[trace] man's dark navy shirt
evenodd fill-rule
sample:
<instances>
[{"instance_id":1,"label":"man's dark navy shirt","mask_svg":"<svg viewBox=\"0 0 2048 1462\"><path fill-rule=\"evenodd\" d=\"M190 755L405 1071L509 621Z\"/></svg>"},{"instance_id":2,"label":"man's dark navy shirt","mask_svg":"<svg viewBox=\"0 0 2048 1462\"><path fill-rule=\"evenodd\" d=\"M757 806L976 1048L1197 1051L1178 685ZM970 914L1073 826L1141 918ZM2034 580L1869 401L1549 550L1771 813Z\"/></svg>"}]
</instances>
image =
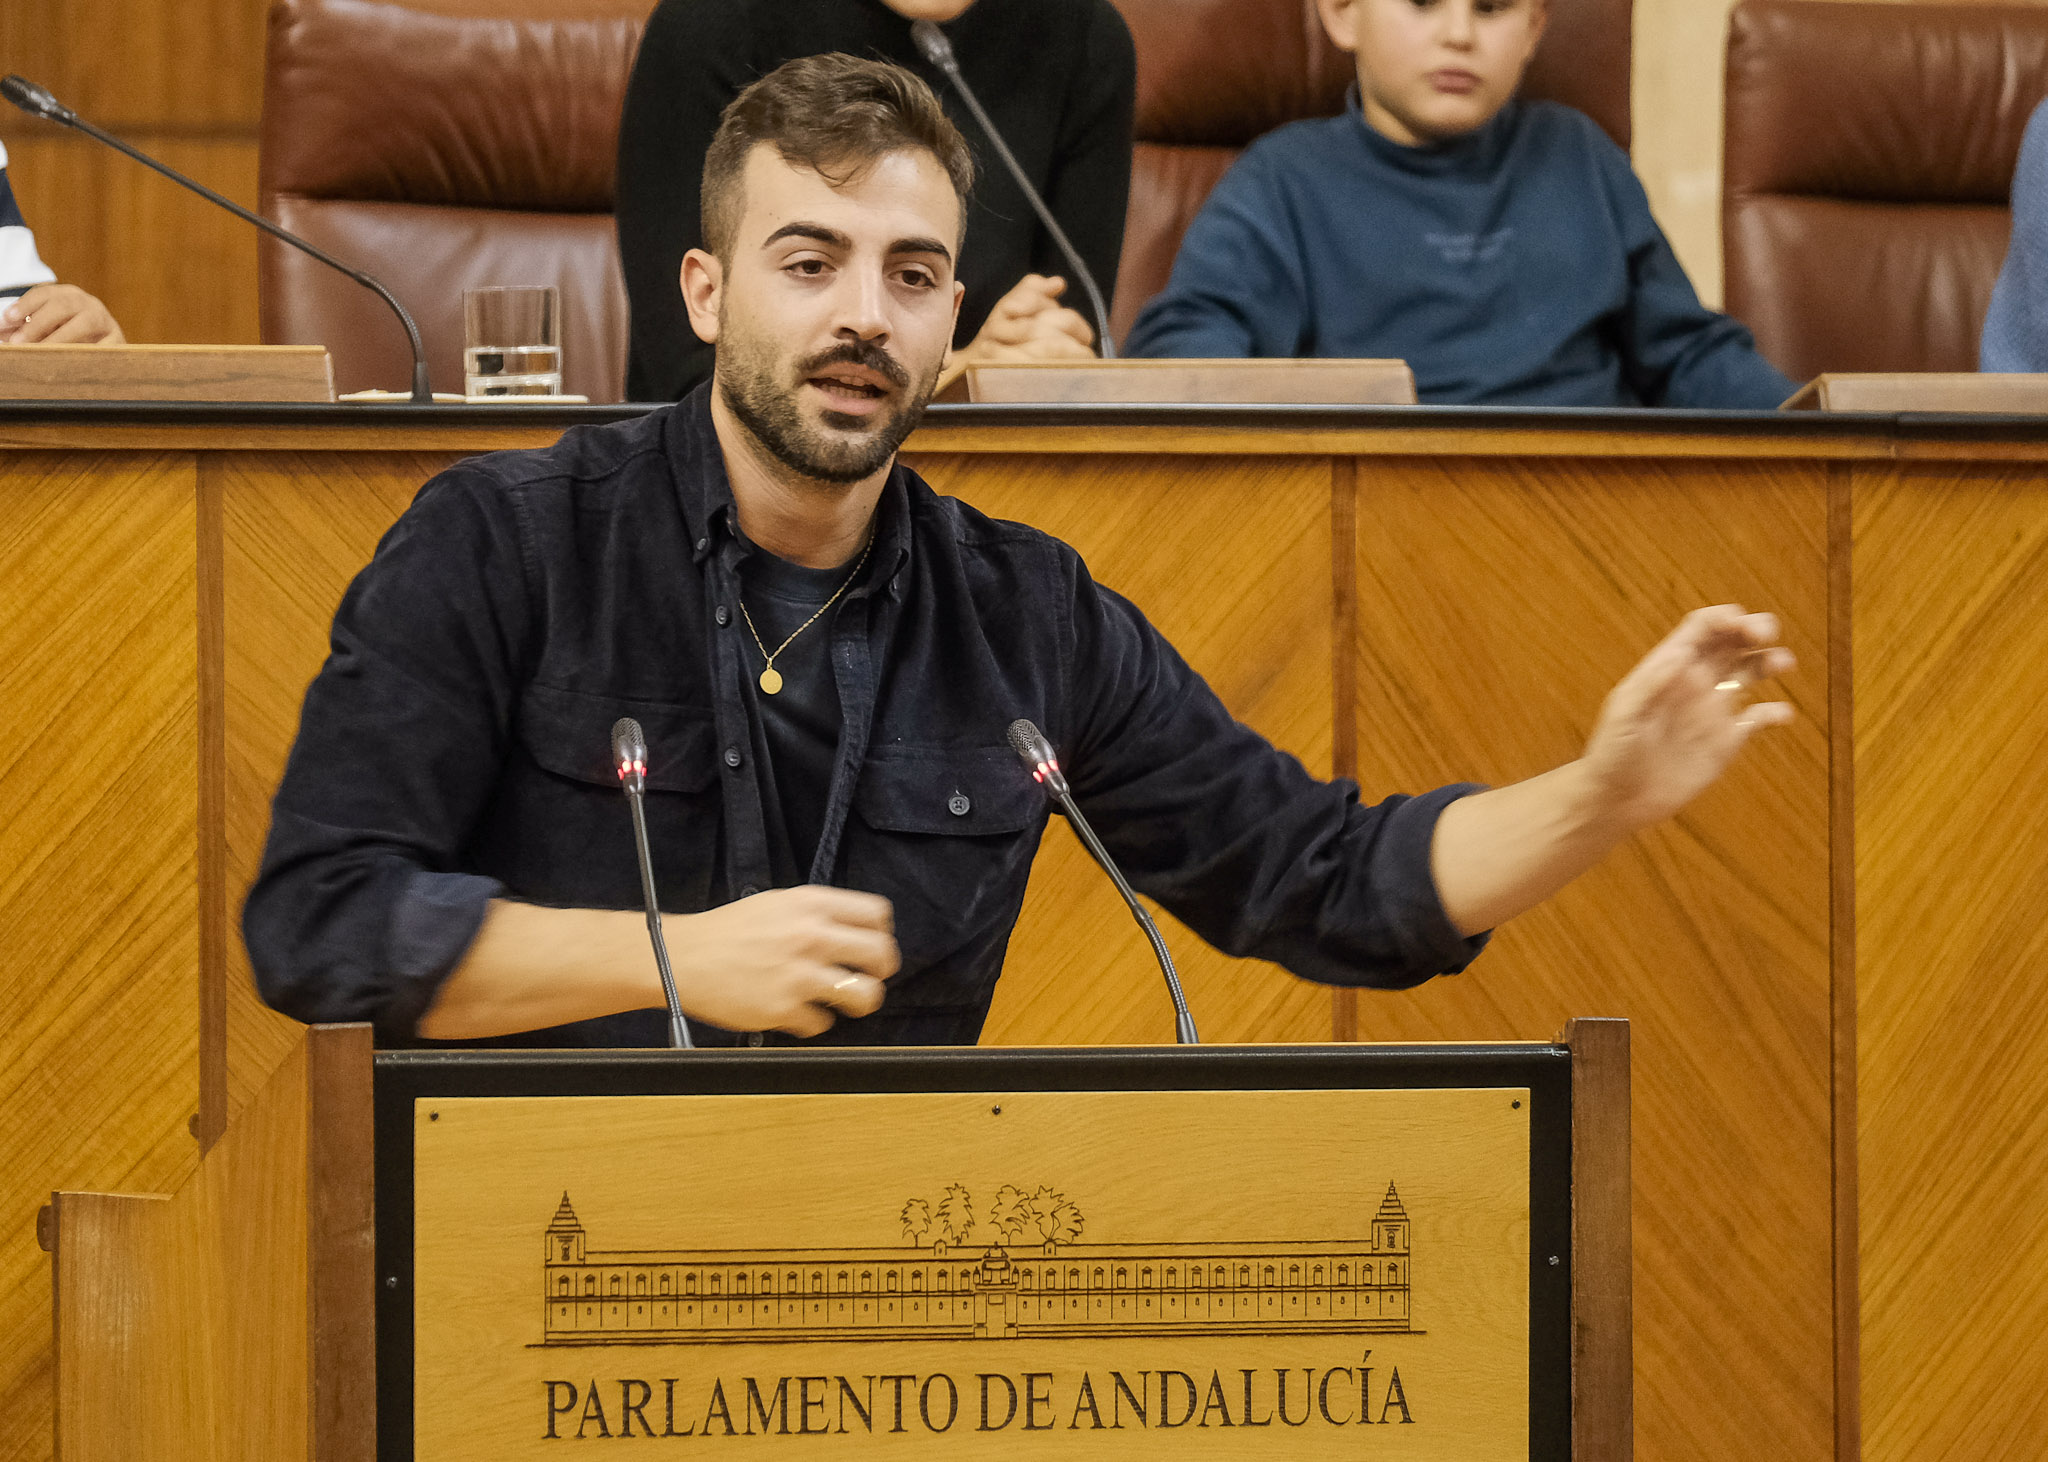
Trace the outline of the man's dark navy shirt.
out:
<instances>
[{"instance_id":1,"label":"man's dark navy shirt","mask_svg":"<svg viewBox=\"0 0 2048 1462\"><path fill-rule=\"evenodd\" d=\"M672 915L706 910L775 884L760 747L747 687L761 667L738 609L746 553L704 387L680 404L619 425L572 429L551 449L482 456L431 480L345 595L278 794L262 868L244 909L244 932L264 998L301 1021L373 1021L384 1044L410 1043L441 982L466 953L494 897L573 907L639 908L640 888L627 809L608 755L611 724L631 714L647 732L650 836L661 904ZM1093 582L1076 552L1049 536L941 497L899 463L882 493L871 556L828 622L841 729L810 877L891 900L903 965L877 1014L839 1022L821 1041L836 1044L973 1044L988 1008L1049 807L1004 740L1013 718L1035 719L1054 741L1083 808L1134 883L1215 945L1327 983L1403 987L1466 966L1484 940L1461 938L1440 907L1428 863L1436 817L1466 786L1363 807L1351 783L1324 783L1239 723L1129 602ZM646 1010L533 1033L492 1044L665 1045L665 1018Z\"/></svg>"}]
</instances>

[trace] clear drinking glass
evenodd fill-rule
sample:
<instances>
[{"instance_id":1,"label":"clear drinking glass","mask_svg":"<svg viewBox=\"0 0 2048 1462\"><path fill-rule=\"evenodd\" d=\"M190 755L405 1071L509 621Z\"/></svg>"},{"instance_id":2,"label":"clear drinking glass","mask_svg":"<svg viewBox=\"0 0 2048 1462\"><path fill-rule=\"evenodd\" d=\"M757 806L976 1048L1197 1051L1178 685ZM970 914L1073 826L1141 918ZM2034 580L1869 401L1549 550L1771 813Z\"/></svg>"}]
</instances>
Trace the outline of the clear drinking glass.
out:
<instances>
[{"instance_id":1,"label":"clear drinking glass","mask_svg":"<svg viewBox=\"0 0 2048 1462\"><path fill-rule=\"evenodd\" d=\"M561 394L559 291L553 286L493 286L465 290L463 297L465 332L465 395L496 397L545 396Z\"/></svg>"}]
</instances>

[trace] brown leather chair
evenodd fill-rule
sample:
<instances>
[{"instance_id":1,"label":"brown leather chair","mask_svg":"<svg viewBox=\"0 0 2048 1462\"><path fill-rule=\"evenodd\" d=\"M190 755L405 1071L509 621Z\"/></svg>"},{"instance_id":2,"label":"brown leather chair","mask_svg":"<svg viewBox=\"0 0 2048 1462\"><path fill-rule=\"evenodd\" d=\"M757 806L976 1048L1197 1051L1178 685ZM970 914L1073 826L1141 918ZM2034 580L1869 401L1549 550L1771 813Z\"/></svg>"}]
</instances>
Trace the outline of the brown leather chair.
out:
<instances>
[{"instance_id":1,"label":"brown leather chair","mask_svg":"<svg viewBox=\"0 0 2048 1462\"><path fill-rule=\"evenodd\" d=\"M1354 77L1352 58L1328 43L1313 0L1115 0L1134 34L1138 79L1131 197L1110 328L1121 339L1143 307L1166 284L1182 235L1218 180L1247 144L1266 131L1298 119L1336 114ZM1523 94L1564 102L1590 114L1624 148L1630 141L1631 0L1551 0L1549 28L1524 80Z\"/></svg>"},{"instance_id":2,"label":"brown leather chair","mask_svg":"<svg viewBox=\"0 0 2048 1462\"><path fill-rule=\"evenodd\" d=\"M604 402L621 398L627 318L610 215L617 121L649 0L277 0L270 17L261 160L262 209L272 218L380 278L418 317L437 390L461 389L461 290L489 283L556 283L563 291L565 389ZM1115 0L1132 28L1138 55L1137 142L1127 233L1111 327L1120 335L1166 280L1185 227L1244 144L1288 120L1336 113L1352 76L1350 59L1327 44L1312 0ZM403 332L376 297L284 245L265 239L261 259L261 319L265 342L326 344L333 353L339 390L402 386L410 376ZM1585 109L1624 147L1629 137L1630 0L1551 0L1551 23L1524 90Z\"/></svg>"},{"instance_id":3,"label":"brown leather chair","mask_svg":"<svg viewBox=\"0 0 2048 1462\"><path fill-rule=\"evenodd\" d=\"M1723 221L1726 308L1752 328L1765 355L1797 379L1830 372L1975 370L1979 335L2009 235L2009 190L2025 122L2048 88L2048 7L1847 3L1842 0L1746 0L1733 13L1727 53Z\"/></svg>"},{"instance_id":4,"label":"brown leather chair","mask_svg":"<svg viewBox=\"0 0 2048 1462\"><path fill-rule=\"evenodd\" d=\"M261 207L268 216L384 282L418 319L437 391L462 390L462 290L484 284L556 284L562 292L564 390L612 402L623 396L626 306L611 214L616 131L626 82L652 0L407 0L403 6L367 0L279 0L270 13L260 172ZM333 353L339 391L405 386L411 372L403 329L374 295L280 242L264 239L260 264L261 324L266 343L325 343Z\"/></svg>"}]
</instances>

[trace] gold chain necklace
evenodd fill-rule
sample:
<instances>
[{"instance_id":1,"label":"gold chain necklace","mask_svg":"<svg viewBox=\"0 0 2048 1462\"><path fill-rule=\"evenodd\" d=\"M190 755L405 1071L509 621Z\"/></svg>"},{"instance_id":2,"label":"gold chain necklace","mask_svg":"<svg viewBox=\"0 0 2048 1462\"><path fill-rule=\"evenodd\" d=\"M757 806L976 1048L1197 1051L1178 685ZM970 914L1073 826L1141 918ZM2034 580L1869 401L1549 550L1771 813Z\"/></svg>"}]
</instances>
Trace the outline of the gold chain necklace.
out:
<instances>
[{"instance_id":1,"label":"gold chain necklace","mask_svg":"<svg viewBox=\"0 0 2048 1462\"><path fill-rule=\"evenodd\" d=\"M849 576L819 608L772 652L767 651L741 596L739 605L748 628L764 658L764 667L758 682L762 691L771 696L779 693L784 683L782 675L774 667L775 660L807 629L834 605L859 576L872 547L874 533L872 528L861 554Z\"/></svg>"}]
</instances>

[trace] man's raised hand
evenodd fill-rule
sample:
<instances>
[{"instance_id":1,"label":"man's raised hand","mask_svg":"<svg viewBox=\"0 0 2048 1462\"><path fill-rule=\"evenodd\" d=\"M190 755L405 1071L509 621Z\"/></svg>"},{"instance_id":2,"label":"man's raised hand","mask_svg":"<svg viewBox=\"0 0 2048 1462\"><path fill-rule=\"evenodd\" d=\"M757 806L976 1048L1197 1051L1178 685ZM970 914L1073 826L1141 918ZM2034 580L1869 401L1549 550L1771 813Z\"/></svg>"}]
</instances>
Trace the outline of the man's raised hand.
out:
<instances>
[{"instance_id":1,"label":"man's raised hand","mask_svg":"<svg viewBox=\"0 0 2048 1462\"><path fill-rule=\"evenodd\" d=\"M1582 757L1536 777L1451 802L1436 822L1430 864L1441 905L1454 927L1467 936L1491 929L1551 896L1634 832L1675 813L1716 779L1757 729L1790 721L1792 710L1784 703L1750 701L1753 686L1794 668L1792 653L1777 644L1777 618L1725 604L1695 611L1632 669L1608 696Z\"/></svg>"},{"instance_id":2,"label":"man's raised hand","mask_svg":"<svg viewBox=\"0 0 2048 1462\"><path fill-rule=\"evenodd\" d=\"M1794 669L1793 653L1778 644L1778 619L1770 613L1745 613L1739 605L1719 605L1693 611L1628 673L1608 696L1581 761L1596 796L1625 828L1638 829L1673 815L1719 777L1750 737L1761 728L1789 723L1793 709L1784 702L1751 700L1754 686Z\"/></svg>"}]
</instances>

